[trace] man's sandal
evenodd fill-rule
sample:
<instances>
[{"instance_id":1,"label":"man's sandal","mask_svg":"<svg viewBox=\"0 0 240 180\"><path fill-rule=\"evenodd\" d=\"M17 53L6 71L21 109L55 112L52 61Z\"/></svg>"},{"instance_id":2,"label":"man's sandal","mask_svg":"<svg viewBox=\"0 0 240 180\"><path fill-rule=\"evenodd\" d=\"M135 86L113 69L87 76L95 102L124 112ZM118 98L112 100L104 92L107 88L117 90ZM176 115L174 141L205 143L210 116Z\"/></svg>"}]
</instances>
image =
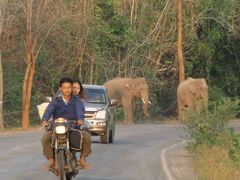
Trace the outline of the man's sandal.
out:
<instances>
[{"instance_id":1,"label":"man's sandal","mask_svg":"<svg viewBox=\"0 0 240 180\"><path fill-rule=\"evenodd\" d=\"M48 170L52 172L57 176L58 176L58 172L55 168L51 167L50 166Z\"/></svg>"}]
</instances>

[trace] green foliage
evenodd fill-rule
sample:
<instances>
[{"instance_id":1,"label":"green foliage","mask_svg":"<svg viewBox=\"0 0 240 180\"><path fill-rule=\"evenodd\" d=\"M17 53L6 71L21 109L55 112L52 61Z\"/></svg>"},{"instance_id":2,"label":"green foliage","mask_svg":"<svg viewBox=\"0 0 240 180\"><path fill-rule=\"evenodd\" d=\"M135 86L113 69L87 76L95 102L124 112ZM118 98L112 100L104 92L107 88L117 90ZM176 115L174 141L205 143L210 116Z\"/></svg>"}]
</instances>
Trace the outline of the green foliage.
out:
<instances>
[{"instance_id":1,"label":"green foliage","mask_svg":"<svg viewBox=\"0 0 240 180\"><path fill-rule=\"evenodd\" d=\"M123 108L116 108L115 116L115 120L118 121L123 121L124 119L124 113Z\"/></svg>"},{"instance_id":2,"label":"green foliage","mask_svg":"<svg viewBox=\"0 0 240 180\"><path fill-rule=\"evenodd\" d=\"M240 95L240 74L239 67L240 69L239 60L239 33L237 33L239 26L239 19L233 18L239 13L238 2L234 0L229 1L227 0L221 1L221 3L217 0L197 0L194 4L194 10L195 14L198 14L198 21L195 25L195 36L188 36L191 38L184 41L191 41L194 49L189 58L186 54L186 73L193 77L206 77L210 85L216 86L223 89L226 95L234 97ZM190 25L189 28L193 28Z\"/></svg>"},{"instance_id":3,"label":"green foliage","mask_svg":"<svg viewBox=\"0 0 240 180\"><path fill-rule=\"evenodd\" d=\"M125 18L119 14L119 10L116 4L114 4L114 1L110 0L107 1L103 0L98 0L96 5L95 12L96 21L95 23L97 28L96 31L97 35L98 33L97 40L98 48L106 55L110 57L109 50L109 49L113 49L110 53L114 53L119 48L124 48L125 46L125 42L128 29L127 24L127 22Z\"/></svg>"},{"instance_id":4,"label":"green foliage","mask_svg":"<svg viewBox=\"0 0 240 180\"><path fill-rule=\"evenodd\" d=\"M197 113L192 110L187 111L186 116L186 120L187 130L192 143L193 147L197 147L200 145L206 145L210 146L222 143L221 135L227 131L227 124L228 120L236 114L236 109L238 105L236 101L232 101L229 99L222 99L221 101L213 102L212 109L210 112L206 113L202 111L198 113Z\"/></svg>"},{"instance_id":5,"label":"green foliage","mask_svg":"<svg viewBox=\"0 0 240 180\"><path fill-rule=\"evenodd\" d=\"M162 106L160 104L161 100L159 99L162 99L158 96L154 96L153 94L150 94L151 100L150 98L151 104L150 106L149 104L149 110L150 118L148 119L153 120L162 120L164 115L166 115L162 113ZM142 109L141 107L141 112L142 112L140 117L141 119L143 118L143 114ZM139 111L135 114L139 114ZM163 107L165 108L164 105Z\"/></svg>"},{"instance_id":6,"label":"green foliage","mask_svg":"<svg viewBox=\"0 0 240 180\"><path fill-rule=\"evenodd\" d=\"M224 90L218 87L214 86L213 87L209 87L208 92L209 96L208 101L211 103L209 104L209 108L210 112L214 107L214 104L210 102L220 102L221 102L222 99L227 97L227 96L224 91Z\"/></svg>"},{"instance_id":7,"label":"green foliage","mask_svg":"<svg viewBox=\"0 0 240 180\"><path fill-rule=\"evenodd\" d=\"M16 127L20 125L21 123L21 112L22 105L21 107L22 101L22 84L24 76L22 72L15 70L17 69L17 65L10 62L6 62L8 63L4 63L3 70L4 68L4 75L3 73L4 81L4 87L3 104L4 114L3 112L4 119L4 123L5 127L9 128L10 127Z\"/></svg>"},{"instance_id":8,"label":"green foliage","mask_svg":"<svg viewBox=\"0 0 240 180\"><path fill-rule=\"evenodd\" d=\"M21 126L22 104L22 87L24 76L23 72L22 72L17 68L17 64L15 64L11 62L5 62L3 67L4 69L4 75L3 73L4 79L4 101L3 106L4 114L3 112L4 120L4 124L6 128L17 127ZM39 103L39 98L36 94L36 92L34 88L32 92L32 93L30 109L30 120L31 124L39 124L39 117L38 112L36 107L40 102Z\"/></svg>"},{"instance_id":9,"label":"green foliage","mask_svg":"<svg viewBox=\"0 0 240 180\"><path fill-rule=\"evenodd\" d=\"M229 155L232 160L236 163L236 165L240 166L240 135L235 132L234 129L232 129L230 130L231 134L231 138L230 145Z\"/></svg>"}]
</instances>

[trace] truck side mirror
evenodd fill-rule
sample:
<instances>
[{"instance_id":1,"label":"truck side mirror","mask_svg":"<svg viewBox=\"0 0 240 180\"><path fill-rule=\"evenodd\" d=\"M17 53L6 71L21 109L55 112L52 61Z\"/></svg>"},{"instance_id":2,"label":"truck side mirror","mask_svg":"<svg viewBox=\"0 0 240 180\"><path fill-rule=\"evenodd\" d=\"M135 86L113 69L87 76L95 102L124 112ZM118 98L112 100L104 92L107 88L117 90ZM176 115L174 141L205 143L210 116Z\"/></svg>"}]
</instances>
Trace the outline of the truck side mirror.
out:
<instances>
[{"instance_id":1,"label":"truck side mirror","mask_svg":"<svg viewBox=\"0 0 240 180\"><path fill-rule=\"evenodd\" d=\"M113 106L117 105L117 100L115 99L111 99L111 106Z\"/></svg>"}]
</instances>

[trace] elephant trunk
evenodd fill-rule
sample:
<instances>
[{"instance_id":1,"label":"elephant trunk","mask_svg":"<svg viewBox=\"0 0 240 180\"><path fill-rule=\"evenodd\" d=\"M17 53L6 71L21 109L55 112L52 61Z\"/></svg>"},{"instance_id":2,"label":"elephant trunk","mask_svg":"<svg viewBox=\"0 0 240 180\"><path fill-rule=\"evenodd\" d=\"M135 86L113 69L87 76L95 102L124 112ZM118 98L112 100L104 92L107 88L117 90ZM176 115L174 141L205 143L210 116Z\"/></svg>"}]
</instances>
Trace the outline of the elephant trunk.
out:
<instances>
[{"instance_id":1,"label":"elephant trunk","mask_svg":"<svg viewBox=\"0 0 240 180\"><path fill-rule=\"evenodd\" d=\"M151 103L148 99L148 97L146 98L147 97L143 98L142 96L143 106L143 111L145 118L149 118L150 114L149 116L149 112L148 109L150 103L151 105Z\"/></svg>"}]
</instances>

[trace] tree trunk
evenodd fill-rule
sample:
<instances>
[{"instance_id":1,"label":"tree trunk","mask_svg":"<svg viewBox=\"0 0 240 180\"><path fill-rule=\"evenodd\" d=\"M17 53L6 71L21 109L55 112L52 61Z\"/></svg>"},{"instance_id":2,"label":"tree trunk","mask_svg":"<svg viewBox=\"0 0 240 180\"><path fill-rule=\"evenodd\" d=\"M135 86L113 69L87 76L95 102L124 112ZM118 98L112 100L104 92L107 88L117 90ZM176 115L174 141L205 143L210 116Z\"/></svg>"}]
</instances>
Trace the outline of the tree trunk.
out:
<instances>
[{"instance_id":1,"label":"tree trunk","mask_svg":"<svg viewBox=\"0 0 240 180\"><path fill-rule=\"evenodd\" d=\"M133 16L134 12L135 7L134 9L135 5L135 0L132 0L131 10L130 21L130 26L131 28L133 22L133 18L134 14Z\"/></svg>"},{"instance_id":2,"label":"tree trunk","mask_svg":"<svg viewBox=\"0 0 240 180\"><path fill-rule=\"evenodd\" d=\"M93 74L94 66L94 62L91 58L90 62L90 66L89 79L89 84L93 84Z\"/></svg>"},{"instance_id":3,"label":"tree trunk","mask_svg":"<svg viewBox=\"0 0 240 180\"><path fill-rule=\"evenodd\" d=\"M121 14L123 15L125 11L125 8L126 4L125 0L121 0Z\"/></svg>"},{"instance_id":4,"label":"tree trunk","mask_svg":"<svg viewBox=\"0 0 240 180\"><path fill-rule=\"evenodd\" d=\"M94 84L97 84L98 82L99 77L99 73L97 72L99 72L98 68L99 70L98 65L98 64L95 65L94 74L95 74L94 77L94 82L93 80Z\"/></svg>"},{"instance_id":5,"label":"tree trunk","mask_svg":"<svg viewBox=\"0 0 240 180\"><path fill-rule=\"evenodd\" d=\"M28 62L25 74L23 88L23 96L22 113L22 128L24 129L28 129L30 124L29 112L30 106L31 93L32 89L33 79L35 71L35 66L36 58L33 53L33 51L29 51L31 52L27 52L28 58L27 62Z\"/></svg>"},{"instance_id":6,"label":"tree trunk","mask_svg":"<svg viewBox=\"0 0 240 180\"><path fill-rule=\"evenodd\" d=\"M0 130L4 129L4 125L3 114L3 75L2 64L1 53L1 49L0 52Z\"/></svg>"},{"instance_id":7,"label":"tree trunk","mask_svg":"<svg viewBox=\"0 0 240 180\"><path fill-rule=\"evenodd\" d=\"M30 103L32 87L33 79L35 71L36 57L34 54L35 50L35 46L36 40L33 40L32 35L32 2L33 1L29 0L27 2L27 8L26 13L27 19L25 39L25 44L27 59L27 66L24 79L23 86L23 93L22 112L22 128L24 129L28 129L30 124L29 113Z\"/></svg>"},{"instance_id":8,"label":"tree trunk","mask_svg":"<svg viewBox=\"0 0 240 180\"><path fill-rule=\"evenodd\" d=\"M183 58L182 41L182 0L178 0L178 39L177 43L178 51L178 55L179 71L179 81L181 82L185 80L184 67Z\"/></svg>"},{"instance_id":9,"label":"tree trunk","mask_svg":"<svg viewBox=\"0 0 240 180\"><path fill-rule=\"evenodd\" d=\"M4 128L3 112L3 76L2 63L1 52L1 48L0 51L0 130L3 130ZM2 31L3 17L3 13L1 8L0 11L0 37L1 35Z\"/></svg>"}]
</instances>

